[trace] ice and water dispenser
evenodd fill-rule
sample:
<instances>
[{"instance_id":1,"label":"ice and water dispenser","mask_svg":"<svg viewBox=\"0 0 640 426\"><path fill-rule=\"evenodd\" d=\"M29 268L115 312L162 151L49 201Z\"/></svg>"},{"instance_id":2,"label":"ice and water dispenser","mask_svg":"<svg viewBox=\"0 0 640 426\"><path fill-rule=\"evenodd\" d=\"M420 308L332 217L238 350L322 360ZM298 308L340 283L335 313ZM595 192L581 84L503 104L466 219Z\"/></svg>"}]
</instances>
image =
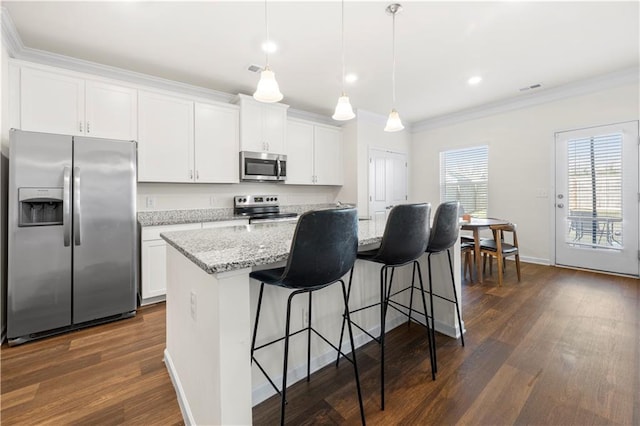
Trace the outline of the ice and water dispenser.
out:
<instances>
[{"instance_id":1,"label":"ice and water dispenser","mask_svg":"<svg viewBox=\"0 0 640 426\"><path fill-rule=\"evenodd\" d=\"M32 226L63 225L63 188L18 188L19 208L19 227Z\"/></svg>"}]
</instances>

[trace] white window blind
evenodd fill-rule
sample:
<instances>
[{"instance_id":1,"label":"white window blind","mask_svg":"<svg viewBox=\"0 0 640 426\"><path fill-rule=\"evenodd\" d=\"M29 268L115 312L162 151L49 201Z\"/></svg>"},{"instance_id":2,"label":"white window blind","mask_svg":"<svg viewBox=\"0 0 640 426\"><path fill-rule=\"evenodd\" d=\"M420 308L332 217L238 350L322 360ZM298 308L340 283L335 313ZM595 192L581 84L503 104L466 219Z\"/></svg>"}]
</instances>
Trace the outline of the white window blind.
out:
<instances>
[{"instance_id":1,"label":"white window blind","mask_svg":"<svg viewBox=\"0 0 640 426\"><path fill-rule=\"evenodd\" d=\"M486 218L488 207L488 145L440 152L440 196L441 202L454 201L459 201L463 207L465 212L475 217Z\"/></svg>"},{"instance_id":2,"label":"white window blind","mask_svg":"<svg viewBox=\"0 0 640 426\"><path fill-rule=\"evenodd\" d=\"M618 133L578 139L568 141L567 164L568 176L567 201L569 208L568 214L569 230L567 241L575 245L606 246L613 248L622 248L622 149L623 135Z\"/></svg>"}]
</instances>

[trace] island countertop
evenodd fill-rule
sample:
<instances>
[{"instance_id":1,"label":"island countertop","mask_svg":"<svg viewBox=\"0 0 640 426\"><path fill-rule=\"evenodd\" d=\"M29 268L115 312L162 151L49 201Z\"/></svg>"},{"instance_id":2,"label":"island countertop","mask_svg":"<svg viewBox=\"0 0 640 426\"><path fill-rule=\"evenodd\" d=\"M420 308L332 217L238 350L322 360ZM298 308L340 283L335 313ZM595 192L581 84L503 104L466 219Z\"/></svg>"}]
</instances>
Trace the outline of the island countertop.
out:
<instances>
[{"instance_id":1,"label":"island countertop","mask_svg":"<svg viewBox=\"0 0 640 426\"><path fill-rule=\"evenodd\" d=\"M161 237L185 256L206 272L210 274L225 272L287 260L296 223L277 222L258 224L162 233ZM380 243L384 228L384 224L371 220L359 220L358 225L358 234L359 246L363 246Z\"/></svg>"}]
</instances>

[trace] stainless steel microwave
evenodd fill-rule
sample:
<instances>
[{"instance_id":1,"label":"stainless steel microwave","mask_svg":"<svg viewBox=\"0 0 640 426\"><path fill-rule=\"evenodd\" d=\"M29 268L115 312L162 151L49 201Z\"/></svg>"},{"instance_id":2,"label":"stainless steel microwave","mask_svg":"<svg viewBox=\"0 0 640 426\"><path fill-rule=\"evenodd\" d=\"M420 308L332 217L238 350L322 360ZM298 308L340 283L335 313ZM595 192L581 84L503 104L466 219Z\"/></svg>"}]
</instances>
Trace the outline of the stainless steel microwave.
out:
<instances>
[{"instance_id":1,"label":"stainless steel microwave","mask_svg":"<svg viewBox=\"0 0 640 426\"><path fill-rule=\"evenodd\" d=\"M258 152L242 151L240 154L240 181L275 181L277 182L286 180L286 169L287 156L285 155Z\"/></svg>"}]
</instances>

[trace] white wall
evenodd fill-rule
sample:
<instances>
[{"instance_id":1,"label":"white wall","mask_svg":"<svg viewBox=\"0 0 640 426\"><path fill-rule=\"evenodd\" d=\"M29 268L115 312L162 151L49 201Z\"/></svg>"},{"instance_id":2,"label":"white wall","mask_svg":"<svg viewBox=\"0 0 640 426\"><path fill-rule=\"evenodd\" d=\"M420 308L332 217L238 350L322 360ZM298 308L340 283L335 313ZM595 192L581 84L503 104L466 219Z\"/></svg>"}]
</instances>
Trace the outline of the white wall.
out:
<instances>
[{"instance_id":1,"label":"white wall","mask_svg":"<svg viewBox=\"0 0 640 426\"><path fill-rule=\"evenodd\" d=\"M344 185L336 197L341 201L352 199L355 194L360 217L368 215L368 183L369 167L368 160L370 147L408 154L411 148L411 141L412 135L407 131L389 133L383 131L387 117L381 115L362 110L357 110L357 118L343 127L343 140L345 152L345 178ZM409 181L409 190L412 185Z\"/></svg>"},{"instance_id":2,"label":"white wall","mask_svg":"<svg viewBox=\"0 0 640 426\"><path fill-rule=\"evenodd\" d=\"M553 178L554 168L553 149L555 132L639 119L639 87L637 83L564 99L420 132L413 135L410 161L411 188L409 198L430 201L435 205L439 202L439 152L445 150L487 144L489 148L489 216L508 219L518 224L518 235L522 256L532 261L552 262L553 225L550 220L554 201ZM548 197L539 196L546 190Z\"/></svg>"},{"instance_id":3,"label":"white wall","mask_svg":"<svg viewBox=\"0 0 640 426\"><path fill-rule=\"evenodd\" d=\"M187 209L210 208L232 208L234 195L253 194L274 194L279 196L281 205L317 204L332 203L336 201L336 196L341 187L308 185L292 185L269 183L212 184L178 184L156 183L138 183L137 211ZM152 197L155 205L147 208L147 197ZM340 200L344 202L349 200Z\"/></svg>"}]
</instances>

